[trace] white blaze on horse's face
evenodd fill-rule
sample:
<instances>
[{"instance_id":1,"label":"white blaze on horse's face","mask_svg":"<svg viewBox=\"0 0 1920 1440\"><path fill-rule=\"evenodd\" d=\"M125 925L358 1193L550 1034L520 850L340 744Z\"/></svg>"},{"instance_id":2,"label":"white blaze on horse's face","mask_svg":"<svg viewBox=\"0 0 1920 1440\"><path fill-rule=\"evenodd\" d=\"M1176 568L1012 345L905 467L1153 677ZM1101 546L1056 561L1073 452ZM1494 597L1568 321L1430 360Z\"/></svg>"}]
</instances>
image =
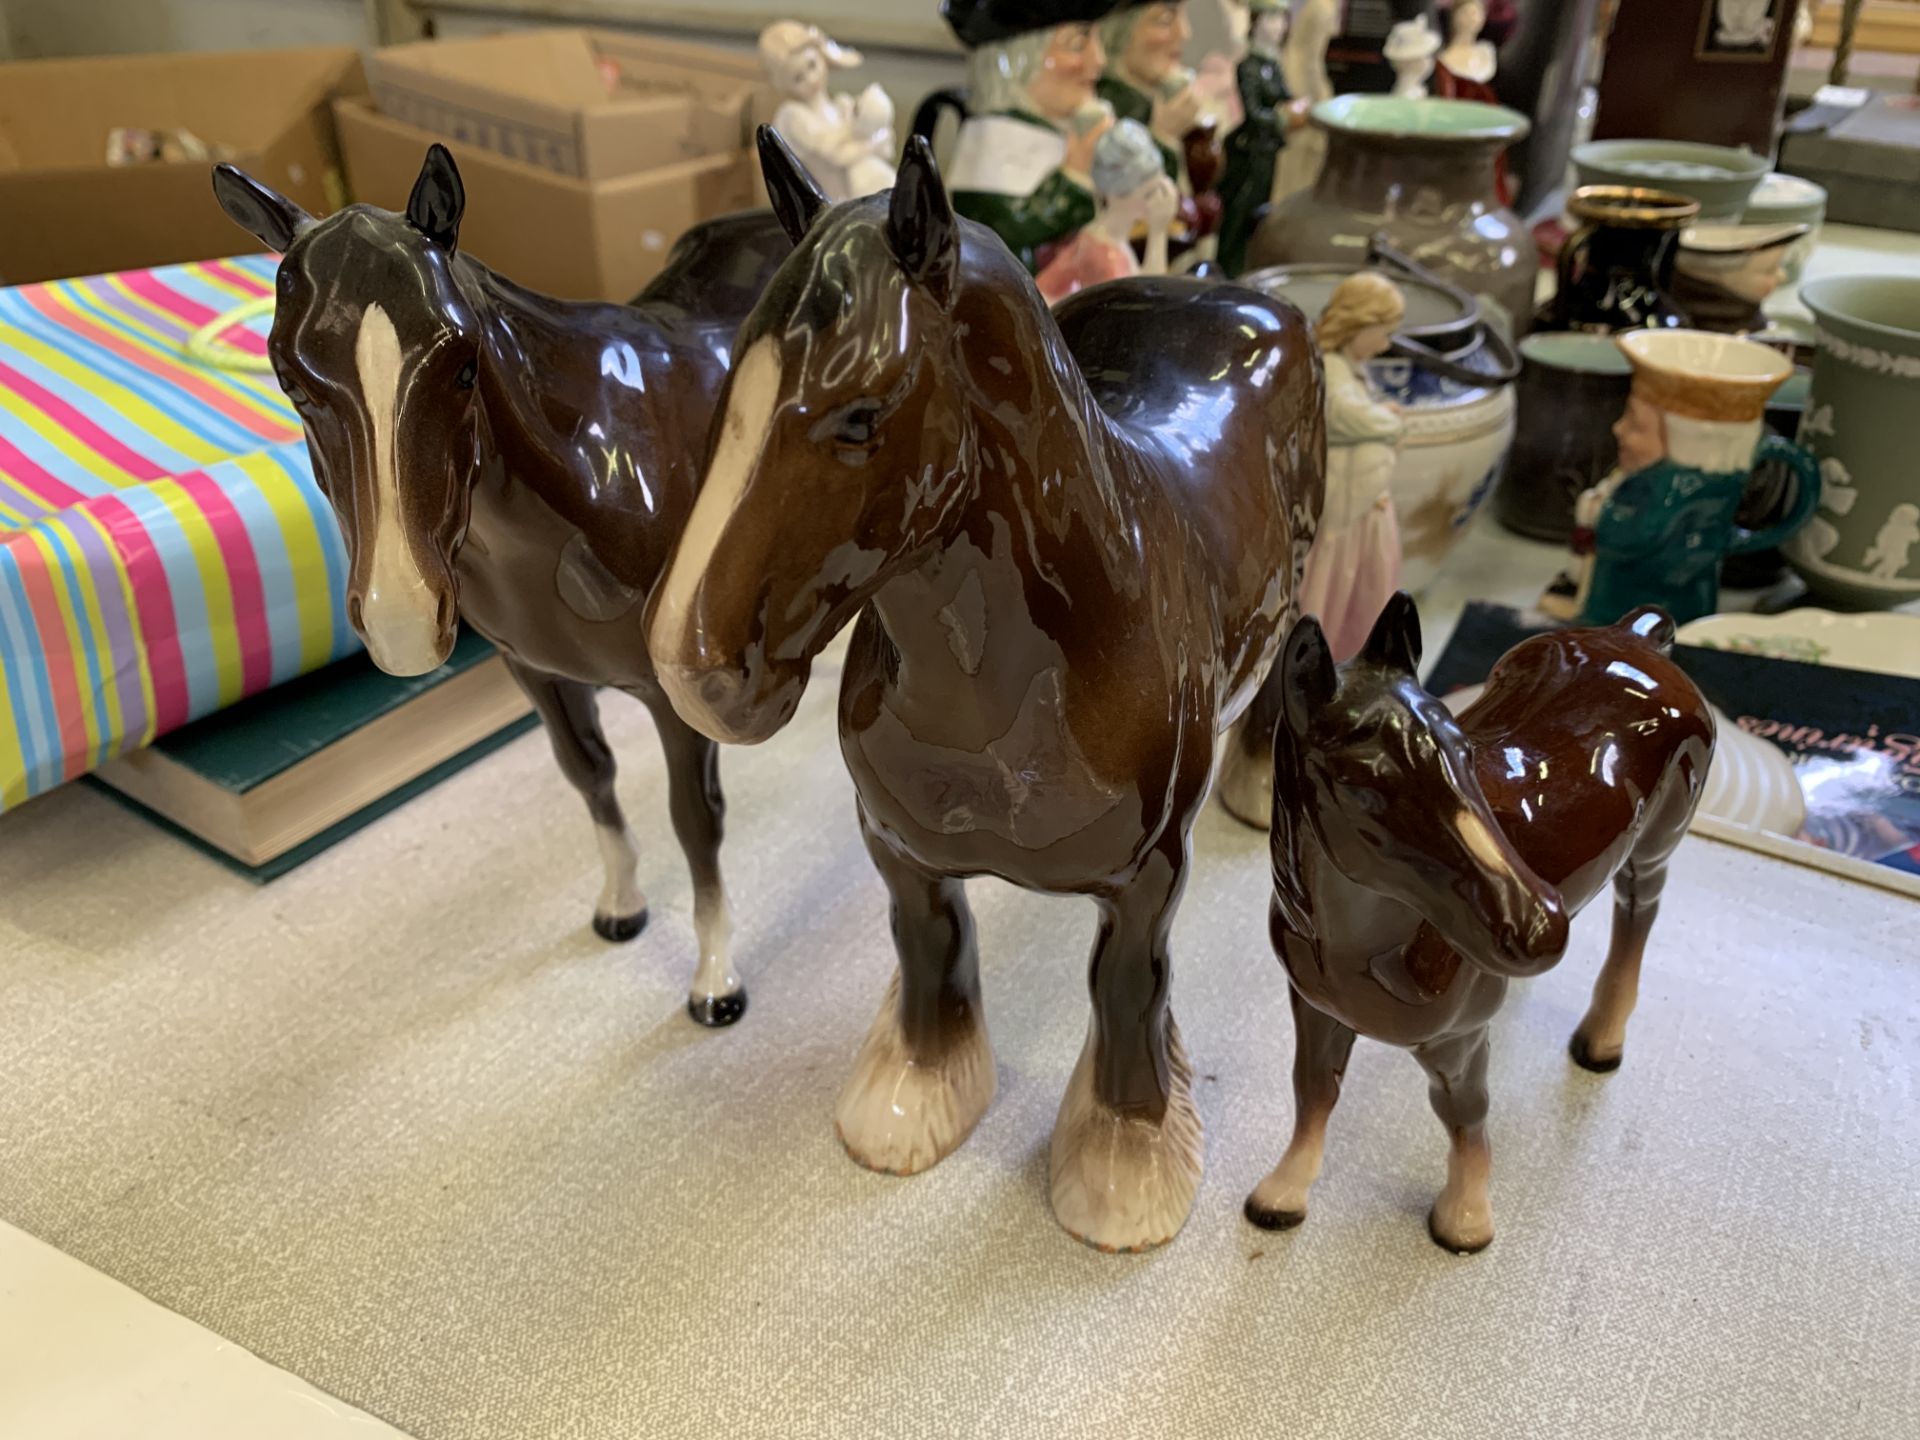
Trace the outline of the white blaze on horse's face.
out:
<instances>
[{"instance_id":1,"label":"white blaze on horse's face","mask_svg":"<svg viewBox=\"0 0 1920 1440\"><path fill-rule=\"evenodd\" d=\"M757 340L740 360L731 379L727 406L715 451L661 589L648 642L661 680L679 714L710 735L724 733L726 726L687 679L685 669L705 654L705 638L699 632L696 600L719 551L724 533L760 465L781 391L781 356L771 333Z\"/></svg>"},{"instance_id":2,"label":"white blaze on horse's face","mask_svg":"<svg viewBox=\"0 0 1920 1440\"><path fill-rule=\"evenodd\" d=\"M424 674L445 661L439 598L422 573L408 537L399 486L396 423L410 370L391 320L381 305L373 302L362 313L355 341L356 372L369 431L373 505L372 548L358 614L363 636L373 660L383 671L398 675Z\"/></svg>"}]
</instances>

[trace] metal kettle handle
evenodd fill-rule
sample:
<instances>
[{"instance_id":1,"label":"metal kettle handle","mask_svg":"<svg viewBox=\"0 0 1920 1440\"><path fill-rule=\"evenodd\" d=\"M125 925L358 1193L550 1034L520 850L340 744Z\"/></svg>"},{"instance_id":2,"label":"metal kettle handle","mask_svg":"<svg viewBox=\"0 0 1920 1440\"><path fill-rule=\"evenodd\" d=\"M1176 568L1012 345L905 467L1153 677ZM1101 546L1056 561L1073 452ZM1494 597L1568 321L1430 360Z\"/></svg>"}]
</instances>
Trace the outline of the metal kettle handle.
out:
<instances>
[{"instance_id":1,"label":"metal kettle handle","mask_svg":"<svg viewBox=\"0 0 1920 1440\"><path fill-rule=\"evenodd\" d=\"M1369 257L1374 263L1401 271L1406 276L1445 293L1466 312L1475 316L1473 341L1459 358L1444 356L1418 340L1395 333L1391 347L1394 354L1417 361L1436 373L1463 385L1492 386L1510 384L1519 377L1521 366L1515 350L1497 325L1488 321L1476 296L1435 274L1387 243L1379 231L1369 241ZM1490 352L1493 370L1474 369L1461 362L1477 354L1483 347Z\"/></svg>"}]
</instances>

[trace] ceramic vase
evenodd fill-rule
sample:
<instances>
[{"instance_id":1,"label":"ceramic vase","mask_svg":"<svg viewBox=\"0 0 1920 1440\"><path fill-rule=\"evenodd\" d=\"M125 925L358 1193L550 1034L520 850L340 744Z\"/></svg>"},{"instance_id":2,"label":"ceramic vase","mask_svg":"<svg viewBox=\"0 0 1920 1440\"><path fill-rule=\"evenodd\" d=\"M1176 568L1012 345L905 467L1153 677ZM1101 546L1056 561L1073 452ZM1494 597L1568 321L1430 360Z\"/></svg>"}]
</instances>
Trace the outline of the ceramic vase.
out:
<instances>
[{"instance_id":1,"label":"ceramic vase","mask_svg":"<svg viewBox=\"0 0 1920 1440\"><path fill-rule=\"evenodd\" d=\"M1249 268L1312 262L1354 263L1377 235L1431 273L1475 295L1511 335L1524 328L1531 313L1537 264L1534 247L1517 216L1498 202L1495 164L1502 150L1528 132L1529 122L1515 111L1470 101L1349 94L1315 105L1310 119L1327 140L1326 160L1312 189L1281 201L1256 232L1248 251Z\"/></svg>"},{"instance_id":2,"label":"ceramic vase","mask_svg":"<svg viewBox=\"0 0 1920 1440\"><path fill-rule=\"evenodd\" d=\"M1914 416L1920 413L1920 278L1832 276L1806 283L1799 293L1818 324L1818 351L1799 439L1818 460L1823 483L1820 504L1813 521L1783 547L1790 562L1815 596L1843 608L1888 608L1920 597L1920 471L1914 459Z\"/></svg>"}]
</instances>

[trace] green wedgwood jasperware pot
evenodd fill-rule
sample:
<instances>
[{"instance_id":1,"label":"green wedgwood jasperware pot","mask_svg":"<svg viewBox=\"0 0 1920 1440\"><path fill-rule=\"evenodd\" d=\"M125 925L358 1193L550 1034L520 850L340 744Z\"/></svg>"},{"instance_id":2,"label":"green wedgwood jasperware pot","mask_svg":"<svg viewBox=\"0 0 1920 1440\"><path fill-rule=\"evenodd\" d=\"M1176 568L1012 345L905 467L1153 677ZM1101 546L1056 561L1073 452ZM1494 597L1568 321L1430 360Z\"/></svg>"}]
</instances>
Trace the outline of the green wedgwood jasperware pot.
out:
<instances>
[{"instance_id":1,"label":"green wedgwood jasperware pot","mask_svg":"<svg viewBox=\"0 0 1920 1440\"><path fill-rule=\"evenodd\" d=\"M1915 416L1920 414L1920 277L1832 276L1804 283L1799 296L1816 319L1818 350L1799 438L1818 460L1823 481L1820 505L1813 520L1783 548L1790 562L1814 594L1836 606L1858 609L1888 608L1920 597L1920 466L1915 457Z\"/></svg>"}]
</instances>

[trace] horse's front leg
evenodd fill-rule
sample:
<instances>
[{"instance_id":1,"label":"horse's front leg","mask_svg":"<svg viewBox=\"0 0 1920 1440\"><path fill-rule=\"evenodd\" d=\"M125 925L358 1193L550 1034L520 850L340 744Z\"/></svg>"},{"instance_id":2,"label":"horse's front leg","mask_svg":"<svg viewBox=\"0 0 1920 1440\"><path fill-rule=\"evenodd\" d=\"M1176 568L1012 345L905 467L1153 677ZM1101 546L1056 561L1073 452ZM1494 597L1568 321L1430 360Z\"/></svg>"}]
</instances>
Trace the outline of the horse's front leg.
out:
<instances>
[{"instance_id":1,"label":"horse's front leg","mask_svg":"<svg viewBox=\"0 0 1920 1440\"><path fill-rule=\"evenodd\" d=\"M836 1104L835 1127L850 1157L871 1169L904 1176L926 1170L959 1146L987 1109L996 1089L995 1065L981 1006L974 925L961 880L923 870L876 835L862 814L862 828L870 854L890 892L892 927L899 967Z\"/></svg>"},{"instance_id":2,"label":"horse's front leg","mask_svg":"<svg viewBox=\"0 0 1920 1440\"><path fill-rule=\"evenodd\" d=\"M1248 1221L1265 1229L1280 1230L1298 1226L1306 1217L1309 1191L1321 1172L1327 1124L1337 1100L1355 1036L1349 1027L1318 1010L1290 984L1289 993L1295 1036L1293 1087L1295 1103L1294 1130L1284 1157L1250 1194L1243 1209Z\"/></svg>"},{"instance_id":3,"label":"horse's front leg","mask_svg":"<svg viewBox=\"0 0 1920 1440\"><path fill-rule=\"evenodd\" d=\"M1457 1253L1475 1253L1491 1243L1494 1233L1490 1199L1491 1151L1484 1124L1488 1109L1487 1073L1489 1054L1486 1027L1417 1047L1412 1052L1429 1077L1431 1106L1449 1133L1448 1181L1429 1214L1429 1233L1436 1243Z\"/></svg>"},{"instance_id":4,"label":"horse's front leg","mask_svg":"<svg viewBox=\"0 0 1920 1440\"><path fill-rule=\"evenodd\" d=\"M615 795L616 766L599 721L594 686L535 670L506 655L507 668L532 702L544 723L556 761L566 778L582 794L595 827L604 869L604 884L592 920L594 932L612 943L637 937L647 922L647 901L637 882L639 849Z\"/></svg>"},{"instance_id":5,"label":"horse's front leg","mask_svg":"<svg viewBox=\"0 0 1920 1440\"><path fill-rule=\"evenodd\" d=\"M1059 1111L1051 1142L1051 1200L1057 1220L1076 1238L1105 1251L1138 1251L1172 1240L1185 1221L1200 1178L1203 1134L1191 1091L1191 1069L1169 1007L1169 929L1184 884L1185 840L1183 831L1163 848L1152 853L1131 883L1115 895L1099 898L1100 924L1090 968L1093 1009L1088 1036Z\"/></svg>"},{"instance_id":6,"label":"horse's front leg","mask_svg":"<svg viewBox=\"0 0 1920 1440\"><path fill-rule=\"evenodd\" d=\"M718 745L688 726L663 698L648 700L667 764L671 820L692 876L699 961L686 1004L693 1019L712 1028L730 1025L744 1013L748 996L731 963L732 917L719 863L725 807L718 774Z\"/></svg>"}]
</instances>

